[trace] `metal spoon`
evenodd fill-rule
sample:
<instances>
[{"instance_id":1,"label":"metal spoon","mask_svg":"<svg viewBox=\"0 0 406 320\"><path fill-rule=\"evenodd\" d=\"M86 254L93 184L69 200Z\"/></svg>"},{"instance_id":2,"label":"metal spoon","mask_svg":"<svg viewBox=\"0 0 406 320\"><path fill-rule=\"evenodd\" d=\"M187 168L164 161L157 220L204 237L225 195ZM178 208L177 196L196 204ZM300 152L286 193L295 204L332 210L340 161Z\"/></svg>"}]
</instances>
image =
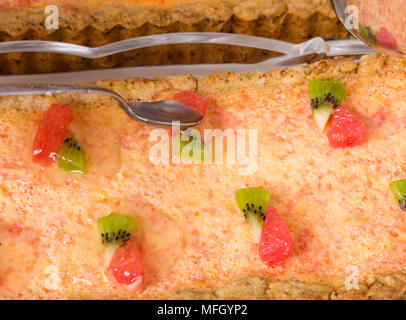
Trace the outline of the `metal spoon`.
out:
<instances>
[{"instance_id":1,"label":"metal spoon","mask_svg":"<svg viewBox=\"0 0 406 320\"><path fill-rule=\"evenodd\" d=\"M180 121L180 127L185 128L198 125L203 119L201 115L192 109L180 103L166 100L154 102L128 102L116 92L106 89L98 87L74 86L69 85L47 84L28 84L24 85L0 85L0 96L13 96L30 95L45 94L49 95L61 93L76 93L99 94L105 94L115 99L119 105L130 118L152 125L168 127L172 126L172 122L176 121Z\"/></svg>"},{"instance_id":2,"label":"metal spoon","mask_svg":"<svg viewBox=\"0 0 406 320\"><path fill-rule=\"evenodd\" d=\"M330 0L335 11L338 17L348 31L361 40L370 47L380 52L388 55L402 58L406 58L406 38L402 36L404 28L406 25L405 17L406 9L402 1L396 0L377 1L373 0ZM384 37L386 41L379 41L377 34L380 28L385 29ZM365 31L361 33L361 23Z\"/></svg>"}]
</instances>

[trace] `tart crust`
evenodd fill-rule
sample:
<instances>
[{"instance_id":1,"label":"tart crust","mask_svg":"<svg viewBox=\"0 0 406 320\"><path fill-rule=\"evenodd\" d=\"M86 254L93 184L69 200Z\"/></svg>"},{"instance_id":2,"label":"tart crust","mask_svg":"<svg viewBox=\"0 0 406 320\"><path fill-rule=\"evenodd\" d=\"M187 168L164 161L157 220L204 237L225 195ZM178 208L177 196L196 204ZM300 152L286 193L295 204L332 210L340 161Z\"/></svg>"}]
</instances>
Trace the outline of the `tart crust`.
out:
<instances>
[{"instance_id":1,"label":"tart crust","mask_svg":"<svg viewBox=\"0 0 406 320\"><path fill-rule=\"evenodd\" d=\"M341 79L356 76L361 78L384 72L406 72L406 61L378 55L362 56L358 63L348 58L338 58L319 61L308 66L282 70L276 70L265 73L260 72L241 74L230 72L222 72L196 79L189 75L174 77L157 78L153 80L141 79L130 79L123 81L106 80L97 82L97 85L112 89L123 95L126 99L153 100L172 90L192 90L204 94L239 88L278 86L293 86L305 83L311 79ZM244 278L236 279L226 284L220 282L217 287L203 289L199 288L186 288L167 296L156 298L179 299L318 299L322 300L333 299L404 299L406 295L406 274L398 273L379 274L369 277L360 281L358 289L347 290L343 279L337 279L331 282L311 281L299 279L282 280L277 278L271 279L256 275L248 275ZM19 97L2 98L2 112L19 105ZM61 95L61 102L66 103L75 102L70 95ZM33 100L34 105L29 106L32 112L32 107L40 109L44 108L40 101L36 106Z\"/></svg>"},{"instance_id":2,"label":"tart crust","mask_svg":"<svg viewBox=\"0 0 406 320\"><path fill-rule=\"evenodd\" d=\"M350 36L336 17L328 0L317 1L275 0L246 0L224 1L205 0L197 3L180 4L165 8L156 8L149 6L129 8L117 7L103 7L95 9L60 7L59 30L49 30L44 27L44 8L0 9L0 41L27 40L48 40L69 42L93 47L129 38L160 33L177 32L227 32L260 36L283 40L297 43L316 36L327 38L342 38ZM0 55L0 74L15 74L70 71L101 68L106 68L141 65L152 65L201 63L256 62L272 57L275 53L263 50L219 45L184 44L171 46L159 46L141 49L95 60L45 53L12 53Z\"/></svg>"}]
</instances>

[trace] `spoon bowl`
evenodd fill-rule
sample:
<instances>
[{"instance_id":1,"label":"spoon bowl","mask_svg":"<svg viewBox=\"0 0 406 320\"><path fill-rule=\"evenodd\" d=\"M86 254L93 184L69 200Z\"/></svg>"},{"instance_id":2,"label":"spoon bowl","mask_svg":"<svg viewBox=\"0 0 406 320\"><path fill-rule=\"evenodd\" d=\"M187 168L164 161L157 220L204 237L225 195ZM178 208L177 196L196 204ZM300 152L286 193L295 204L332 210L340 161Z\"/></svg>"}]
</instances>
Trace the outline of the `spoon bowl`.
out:
<instances>
[{"instance_id":1,"label":"spoon bowl","mask_svg":"<svg viewBox=\"0 0 406 320\"><path fill-rule=\"evenodd\" d=\"M132 110L136 110L137 117L142 117L144 122L150 124L160 126L170 126L173 121L179 121L182 128L190 127L195 126L200 123L204 119L201 115L192 109L178 102L172 101L162 100L164 101L150 102L136 102L128 103Z\"/></svg>"},{"instance_id":2,"label":"spoon bowl","mask_svg":"<svg viewBox=\"0 0 406 320\"><path fill-rule=\"evenodd\" d=\"M406 35L403 30L406 26L406 7L404 1L394 0L331 0L334 9L337 15L346 28L355 36L372 48L385 54L397 57L406 58Z\"/></svg>"}]
</instances>

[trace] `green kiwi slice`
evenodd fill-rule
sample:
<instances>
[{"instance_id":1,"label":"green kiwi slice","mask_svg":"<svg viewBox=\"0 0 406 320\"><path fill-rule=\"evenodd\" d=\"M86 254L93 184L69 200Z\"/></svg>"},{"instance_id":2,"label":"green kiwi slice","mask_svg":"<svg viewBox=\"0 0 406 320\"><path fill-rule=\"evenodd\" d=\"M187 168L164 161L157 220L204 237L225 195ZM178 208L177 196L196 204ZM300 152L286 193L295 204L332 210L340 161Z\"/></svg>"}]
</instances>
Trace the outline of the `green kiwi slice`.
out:
<instances>
[{"instance_id":1,"label":"green kiwi slice","mask_svg":"<svg viewBox=\"0 0 406 320\"><path fill-rule=\"evenodd\" d=\"M311 108L313 117L317 124L320 129L324 131L327 124L333 112L333 109L339 107L347 94L347 90L340 80L311 80L308 85L310 100L311 98Z\"/></svg>"},{"instance_id":2,"label":"green kiwi slice","mask_svg":"<svg viewBox=\"0 0 406 320\"><path fill-rule=\"evenodd\" d=\"M406 179L400 179L402 180L397 180L390 183L390 188L395 198L398 202L402 210L405 211L406 209Z\"/></svg>"},{"instance_id":3,"label":"green kiwi slice","mask_svg":"<svg viewBox=\"0 0 406 320\"><path fill-rule=\"evenodd\" d=\"M239 208L248 222L251 228L252 235L255 242L259 242L261 237L262 227L265 220L266 215L266 211L270 201L270 195L269 191L261 188L250 187L252 188L245 188L239 189L236 193L236 201Z\"/></svg>"},{"instance_id":4,"label":"green kiwi slice","mask_svg":"<svg viewBox=\"0 0 406 320\"><path fill-rule=\"evenodd\" d=\"M73 134L69 134L67 138L64 140L62 148L57 161L58 166L62 169L69 172L74 172L84 174L86 167L86 160L85 153L83 149Z\"/></svg>"},{"instance_id":5,"label":"green kiwi slice","mask_svg":"<svg viewBox=\"0 0 406 320\"><path fill-rule=\"evenodd\" d=\"M199 132L195 129L187 129L187 130L180 132L173 140L172 150L174 154L178 155L181 159L187 163L189 162L194 163L202 163L205 159L205 154L207 158L208 151L203 141Z\"/></svg>"},{"instance_id":6,"label":"green kiwi slice","mask_svg":"<svg viewBox=\"0 0 406 320\"><path fill-rule=\"evenodd\" d=\"M359 26L359 32L361 36L366 42L374 44L376 43L376 34L372 28L368 26L360 25Z\"/></svg>"},{"instance_id":7,"label":"green kiwi slice","mask_svg":"<svg viewBox=\"0 0 406 320\"><path fill-rule=\"evenodd\" d=\"M103 247L119 246L123 244L129 240L131 234L136 228L137 224L135 219L126 215L113 212L107 216L98 219L98 229L101 236Z\"/></svg>"}]
</instances>

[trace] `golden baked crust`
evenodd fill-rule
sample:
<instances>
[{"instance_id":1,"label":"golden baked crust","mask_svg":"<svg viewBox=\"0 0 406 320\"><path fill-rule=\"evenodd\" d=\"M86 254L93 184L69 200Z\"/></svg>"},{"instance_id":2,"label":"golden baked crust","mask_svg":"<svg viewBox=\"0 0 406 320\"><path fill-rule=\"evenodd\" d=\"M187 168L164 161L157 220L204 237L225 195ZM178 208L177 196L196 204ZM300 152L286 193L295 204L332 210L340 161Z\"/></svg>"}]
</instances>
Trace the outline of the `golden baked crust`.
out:
<instances>
[{"instance_id":1,"label":"golden baked crust","mask_svg":"<svg viewBox=\"0 0 406 320\"><path fill-rule=\"evenodd\" d=\"M217 1L208 0L200 2L174 6L162 9L147 7L124 8L116 7L102 7L98 9L91 9L60 7L60 28L56 30L49 30L44 27L44 17L43 8L12 9L0 9L0 41L39 39L44 40L65 41L94 47L120 40L146 35L171 32L228 32L254 35L294 42L300 42L316 36L327 38L342 38L350 36L336 17L328 0L317 1L275 0L255 0ZM109 57L93 60L67 56L43 53L13 53L0 55L0 74L14 74L68 71L141 65L157 65L187 63L258 62L276 54L264 50L217 45L184 44L172 46L160 46L142 49ZM15 23L18 18L19 23Z\"/></svg>"},{"instance_id":2,"label":"golden baked crust","mask_svg":"<svg viewBox=\"0 0 406 320\"><path fill-rule=\"evenodd\" d=\"M282 70L276 70L264 73L260 72L255 73L239 74L231 72L221 72L197 79L189 75L174 77L168 77L151 80L141 79L130 79L123 81L114 81L108 80L96 82L97 85L113 89L129 100L153 100L171 90L194 90L202 94L254 87L284 86L288 87L305 83L311 79L340 79L356 76L362 79L378 73L391 72L406 72L406 61L378 55L362 56L359 63L347 58L339 58L320 61L309 66ZM306 282L299 279L284 280L267 278L249 274L244 279L237 279L224 285L219 283L218 287L208 288L204 290L196 288L186 288L169 296L161 297L171 299L325 299L404 299L406 291L406 275L401 273L388 273L369 277L360 281L358 289L347 290L343 279L337 279L328 283L317 281ZM10 107L19 105L18 97L10 98L1 105ZM75 102L69 94L61 98L60 102L74 104ZM44 108L44 104L39 104L30 107ZM84 104L84 100L75 103ZM86 95L79 98L86 99Z\"/></svg>"}]
</instances>

